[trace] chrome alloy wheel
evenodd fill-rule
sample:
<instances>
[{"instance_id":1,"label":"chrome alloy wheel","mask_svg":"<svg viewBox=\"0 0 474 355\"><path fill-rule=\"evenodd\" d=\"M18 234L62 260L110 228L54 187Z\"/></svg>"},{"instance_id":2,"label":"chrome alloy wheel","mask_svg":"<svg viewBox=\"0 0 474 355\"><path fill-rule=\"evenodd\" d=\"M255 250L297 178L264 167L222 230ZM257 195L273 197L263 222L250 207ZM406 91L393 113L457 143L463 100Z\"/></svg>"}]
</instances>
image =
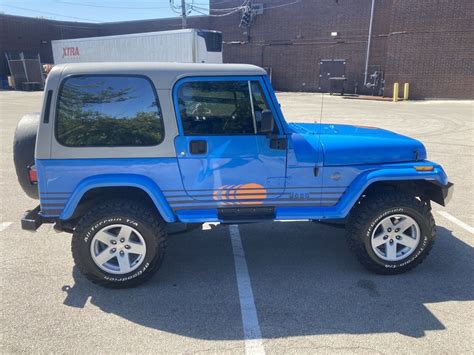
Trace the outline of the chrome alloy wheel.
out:
<instances>
[{"instance_id":1,"label":"chrome alloy wheel","mask_svg":"<svg viewBox=\"0 0 474 355\"><path fill-rule=\"evenodd\" d=\"M417 222L412 217L401 214L396 214L387 217L380 221L374 229L371 236L371 247L377 256L384 260L393 262L402 260L412 254L417 247L420 241L420 228Z\"/></svg>"},{"instance_id":2,"label":"chrome alloy wheel","mask_svg":"<svg viewBox=\"0 0 474 355\"><path fill-rule=\"evenodd\" d=\"M115 224L104 227L95 234L90 245L90 253L95 264L101 269L112 274L126 274L135 270L142 264L146 254L146 244L144 239L140 233L134 228L130 226L122 224Z\"/></svg>"}]
</instances>

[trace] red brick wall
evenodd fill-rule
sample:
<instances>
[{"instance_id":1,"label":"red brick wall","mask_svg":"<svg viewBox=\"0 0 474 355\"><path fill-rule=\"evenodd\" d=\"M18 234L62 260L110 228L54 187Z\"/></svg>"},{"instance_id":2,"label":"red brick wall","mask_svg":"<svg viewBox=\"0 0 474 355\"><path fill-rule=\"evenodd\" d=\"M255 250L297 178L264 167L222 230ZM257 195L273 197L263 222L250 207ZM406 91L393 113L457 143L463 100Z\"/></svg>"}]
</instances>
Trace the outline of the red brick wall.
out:
<instances>
[{"instance_id":1,"label":"red brick wall","mask_svg":"<svg viewBox=\"0 0 474 355\"><path fill-rule=\"evenodd\" d=\"M254 3L264 3L269 9L265 10L263 15L256 16L249 32L249 37L243 34L244 30L237 27L241 16L237 15L211 20L213 28L223 30L225 42L233 42L225 45L224 59L229 62L247 62L273 68L273 83L276 89L296 91L317 91L319 84L319 59L346 59L346 74L350 91L354 90L355 83L359 82L359 92L363 81L364 68L370 13L371 0L320 0L312 1L304 0L300 3L278 8L269 8L291 2L287 0L261 0ZM384 56L381 52L384 48L385 38L375 40L372 50L375 60L370 64L380 66ZM376 16L384 10L391 1L377 0L381 5L376 8ZM331 32L339 32L339 37L335 39L331 37ZM242 2L238 0L231 3L225 3L226 7ZM232 27L231 32L226 28ZM236 41L242 41L239 45Z\"/></svg>"},{"instance_id":2,"label":"red brick wall","mask_svg":"<svg viewBox=\"0 0 474 355\"><path fill-rule=\"evenodd\" d=\"M274 86L279 90L314 91L318 88L319 58L332 59L347 59L346 73L350 90L354 90L354 82L358 82L359 92L363 91L364 69L371 0L302 0L301 3L279 8L264 10L264 14L256 17L247 37L238 26L239 14L211 20L211 26L224 32L226 42L242 41L240 44L226 44L224 59L229 62L246 62L273 68ZM474 98L473 54L474 32L474 0L376 0L372 41L369 64L369 72L379 69L385 73L385 94L391 96L394 82L409 82L411 86L411 98ZM292 2L288 0L256 0L255 3L263 3L268 7ZM331 31L338 31L341 35L336 41L329 36ZM225 7L240 4L240 0L225 3ZM211 0L218 4L220 0Z\"/></svg>"},{"instance_id":3,"label":"red brick wall","mask_svg":"<svg viewBox=\"0 0 474 355\"><path fill-rule=\"evenodd\" d=\"M363 91L364 69L370 13L371 0L303 0L299 3L279 8L271 8L295 0L254 0L254 3L263 3L266 7L263 15L257 15L250 29L239 28L240 13L224 17L192 17L188 19L189 27L221 30L224 35L224 62L250 63L273 68L273 84L277 90L305 91L317 91L319 81L319 59L345 59L349 91L353 91L357 81L359 92ZM386 85L385 95L391 95L393 83L411 83L411 98L474 98L473 52L474 34L474 0L376 0L369 71L381 70L385 73ZM181 18L109 23L99 25L42 20L0 15L0 51L21 51L40 54L45 61L52 61L50 44L41 44L41 40L107 35L176 29L181 27ZM213 8L227 8L240 5L244 0L210 0ZM329 35L334 30L340 34L336 40ZM0 70L0 74L6 73L4 65Z\"/></svg>"},{"instance_id":4,"label":"red brick wall","mask_svg":"<svg viewBox=\"0 0 474 355\"><path fill-rule=\"evenodd\" d=\"M43 63L53 63L51 40L71 38L91 37L99 35L99 29L97 24L59 21L52 21L44 19L38 19L25 17L0 15L0 76L6 76L8 72L8 67L5 58L5 52L17 55L22 52L28 57L35 57L39 53Z\"/></svg>"},{"instance_id":5,"label":"red brick wall","mask_svg":"<svg viewBox=\"0 0 474 355\"><path fill-rule=\"evenodd\" d=\"M412 98L474 98L474 75L473 71L474 53L474 1L452 0L419 0L415 1L405 0L393 0L393 9L390 21L390 34L387 41L386 66L386 78L390 90L393 82L409 82Z\"/></svg>"}]
</instances>

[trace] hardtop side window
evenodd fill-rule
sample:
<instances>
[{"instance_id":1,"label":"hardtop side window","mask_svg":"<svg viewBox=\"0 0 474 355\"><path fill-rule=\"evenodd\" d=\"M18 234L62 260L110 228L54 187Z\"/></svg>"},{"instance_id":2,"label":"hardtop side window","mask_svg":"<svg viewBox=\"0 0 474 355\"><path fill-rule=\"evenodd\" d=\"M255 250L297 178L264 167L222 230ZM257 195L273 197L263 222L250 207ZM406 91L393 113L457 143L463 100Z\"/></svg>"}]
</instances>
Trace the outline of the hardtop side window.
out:
<instances>
[{"instance_id":1,"label":"hardtop side window","mask_svg":"<svg viewBox=\"0 0 474 355\"><path fill-rule=\"evenodd\" d=\"M255 129L248 81L244 80L236 80L232 81L196 81L186 82L179 87L178 92L178 100L180 116L183 129L185 135L251 135L255 134Z\"/></svg>"},{"instance_id":2,"label":"hardtop side window","mask_svg":"<svg viewBox=\"0 0 474 355\"><path fill-rule=\"evenodd\" d=\"M72 147L113 147L136 146L154 146L162 142L164 138L164 129L161 108L155 91L149 79L139 76L109 75L83 75L66 78L63 82L59 94L55 129L57 141L61 144Z\"/></svg>"}]
</instances>

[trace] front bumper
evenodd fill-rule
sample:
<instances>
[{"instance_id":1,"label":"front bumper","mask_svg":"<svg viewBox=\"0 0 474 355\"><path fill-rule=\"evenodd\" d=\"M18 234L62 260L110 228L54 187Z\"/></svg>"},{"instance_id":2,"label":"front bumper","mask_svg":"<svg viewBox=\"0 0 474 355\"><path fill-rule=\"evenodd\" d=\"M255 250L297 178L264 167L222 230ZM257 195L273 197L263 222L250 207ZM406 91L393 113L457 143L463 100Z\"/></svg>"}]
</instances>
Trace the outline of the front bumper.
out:
<instances>
[{"instance_id":1,"label":"front bumper","mask_svg":"<svg viewBox=\"0 0 474 355\"><path fill-rule=\"evenodd\" d=\"M449 202L452 197L454 188L454 184L450 182L445 183L447 184L442 184L436 181L431 181L431 185L425 192L425 197L430 200L435 202L442 206L446 206Z\"/></svg>"},{"instance_id":2,"label":"front bumper","mask_svg":"<svg viewBox=\"0 0 474 355\"><path fill-rule=\"evenodd\" d=\"M443 206L447 205L450 201L452 197L454 190L454 184L450 182L448 182L447 185L442 186L441 188L443 199Z\"/></svg>"}]
</instances>

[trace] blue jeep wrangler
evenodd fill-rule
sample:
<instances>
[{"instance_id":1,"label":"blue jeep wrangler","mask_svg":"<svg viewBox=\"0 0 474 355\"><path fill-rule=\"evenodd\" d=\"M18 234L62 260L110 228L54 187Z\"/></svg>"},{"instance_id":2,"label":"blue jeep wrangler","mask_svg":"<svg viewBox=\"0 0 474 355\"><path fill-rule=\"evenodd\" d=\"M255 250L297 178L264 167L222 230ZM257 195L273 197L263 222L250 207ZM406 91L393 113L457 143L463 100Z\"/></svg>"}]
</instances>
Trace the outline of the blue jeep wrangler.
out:
<instances>
[{"instance_id":1,"label":"blue jeep wrangler","mask_svg":"<svg viewBox=\"0 0 474 355\"><path fill-rule=\"evenodd\" d=\"M159 268L164 256L166 234L170 224L196 225L206 222L218 222L231 224L270 220L308 220L346 225L348 244L361 263L370 270L382 274L398 274L412 269L426 257L435 241L435 225L430 206L431 200L444 206L450 198L452 186L441 166L427 160L424 146L418 141L383 129L347 125L286 123L264 69L249 65L122 63L57 65L48 76L42 113L27 115L19 122L15 137L14 156L19 182L30 197L39 198L40 205L25 214L21 224L25 230L36 230L42 223L53 223L57 230L72 233L72 252L75 262L84 275L94 282L107 287L131 287L147 279Z\"/></svg>"}]
</instances>

